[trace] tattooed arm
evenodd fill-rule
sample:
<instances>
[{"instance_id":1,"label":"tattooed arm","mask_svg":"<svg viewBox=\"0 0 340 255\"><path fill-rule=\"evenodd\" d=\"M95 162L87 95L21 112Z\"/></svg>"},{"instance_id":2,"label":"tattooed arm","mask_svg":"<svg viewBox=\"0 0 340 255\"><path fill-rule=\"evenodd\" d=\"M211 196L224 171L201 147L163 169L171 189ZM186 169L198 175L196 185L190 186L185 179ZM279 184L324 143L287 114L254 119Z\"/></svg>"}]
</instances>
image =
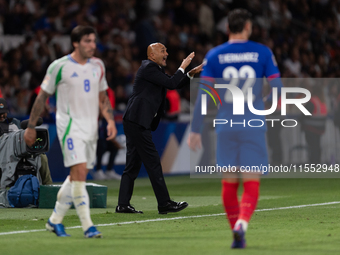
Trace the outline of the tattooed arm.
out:
<instances>
[{"instance_id":1,"label":"tattooed arm","mask_svg":"<svg viewBox=\"0 0 340 255\"><path fill-rule=\"evenodd\" d=\"M101 91L99 94L99 106L102 114L107 121L108 122L107 129L107 136L108 134L107 140L111 140L112 139L116 136L117 132L116 126L114 121L113 110L110 102L108 97L106 93L106 91Z\"/></svg>"},{"instance_id":2,"label":"tattooed arm","mask_svg":"<svg viewBox=\"0 0 340 255\"><path fill-rule=\"evenodd\" d=\"M36 140L36 132L35 127L38 119L40 115L43 111L45 106L45 103L47 99L50 95L48 93L41 89L36 99L32 108L27 128L26 128L24 136L24 139L27 145L29 146L33 145Z\"/></svg>"}]
</instances>

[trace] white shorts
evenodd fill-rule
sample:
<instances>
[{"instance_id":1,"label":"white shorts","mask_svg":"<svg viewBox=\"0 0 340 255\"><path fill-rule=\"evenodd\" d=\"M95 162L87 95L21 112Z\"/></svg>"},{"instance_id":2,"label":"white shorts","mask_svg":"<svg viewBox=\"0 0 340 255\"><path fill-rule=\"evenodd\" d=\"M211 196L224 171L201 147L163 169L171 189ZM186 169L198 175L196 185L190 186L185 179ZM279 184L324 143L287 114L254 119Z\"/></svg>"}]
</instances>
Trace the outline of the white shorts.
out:
<instances>
[{"instance_id":1,"label":"white shorts","mask_svg":"<svg viewBox=\"0 0 340 255\"><path fill-rule=\"evenodd\" d=\"M91 140L84 140L78 137L74 137L70 134L65 137L64 141L59 140L61 145L63 156L64 163L65 167L70 167L77 164L83 163L87 163L87 169L93 169L95 163L96 157L97 139Z\"/></svg>"}]
</instances>

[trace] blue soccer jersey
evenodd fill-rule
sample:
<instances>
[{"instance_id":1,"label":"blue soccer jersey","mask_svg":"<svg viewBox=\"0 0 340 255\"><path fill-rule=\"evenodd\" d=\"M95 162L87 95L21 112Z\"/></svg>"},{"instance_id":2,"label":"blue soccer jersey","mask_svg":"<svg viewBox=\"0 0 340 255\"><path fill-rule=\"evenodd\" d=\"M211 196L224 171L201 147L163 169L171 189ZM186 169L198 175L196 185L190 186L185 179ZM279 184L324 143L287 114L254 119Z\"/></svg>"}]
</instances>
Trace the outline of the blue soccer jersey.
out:
<instances>
[{"instance_id":1,"label":"blue soccer jersey","mask_svg":"<svg viewBox=\"0 0 340 255\"><path fill-rule=\"evenodd\" d=\"M278 92L282 86L280 79L277 79L280 75L274 56L270 49L264 45L251 41L234 41L232 42L227 42L210 50L207 54L204 61L204 69L201 74L201 81L209 83L212 88L216 82L220 83L223 77L224 83L236 85L242 92L244 96L244 114L236 115L233 114L233 102L235 99L229 89L215 87L222 102L219 106L218 114L215 119L226 119L229 123L226 125L216 125L216 132L230 128L233 130L249 130L248 121L253 119L265 121L264 116L254 114L249 110L247 102L248 95L247 94L248 88L252 88L252 104L256 110L264 110L263 95L262 96L263 78L266 77L272 86L278 87ZM203 119L201 112L201 94L207 93L201 89L196 102L192 127L192 131L199 133L202 125ZM266 130L265 123L260 129ZM231 126L230 122L245 124L236 124ZM207 87L201 86L207 90Z\"/></svg>"}]
</instances>

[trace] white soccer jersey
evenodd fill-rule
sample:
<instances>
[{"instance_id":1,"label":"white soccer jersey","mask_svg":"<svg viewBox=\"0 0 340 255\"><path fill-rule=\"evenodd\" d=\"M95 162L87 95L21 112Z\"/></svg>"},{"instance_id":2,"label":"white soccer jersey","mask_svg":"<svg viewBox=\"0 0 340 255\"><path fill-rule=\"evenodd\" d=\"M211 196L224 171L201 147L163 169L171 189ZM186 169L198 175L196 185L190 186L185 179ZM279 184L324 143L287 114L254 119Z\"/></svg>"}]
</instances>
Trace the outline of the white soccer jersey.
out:
<instances>
[{"instance_id":1,"label":"white soccer jersey","mask_svg":"<svg viewBox=\"0 0 340 255\"><path fill-rule=\"evenodd\" d=\"M76 62L69 54L51 63L41 86L44 91L50 94L56 93L57 103L57 110L56 119L58 135L60 141L64 147L66 137L71 133L73 137L79 138L85 140L92 140L97 139L98 135L99 91L105 91L108 87L105 75L105 70L103 62L97 58L90 58L86 64L82 65Z\"/></svg>"}]
</instances>

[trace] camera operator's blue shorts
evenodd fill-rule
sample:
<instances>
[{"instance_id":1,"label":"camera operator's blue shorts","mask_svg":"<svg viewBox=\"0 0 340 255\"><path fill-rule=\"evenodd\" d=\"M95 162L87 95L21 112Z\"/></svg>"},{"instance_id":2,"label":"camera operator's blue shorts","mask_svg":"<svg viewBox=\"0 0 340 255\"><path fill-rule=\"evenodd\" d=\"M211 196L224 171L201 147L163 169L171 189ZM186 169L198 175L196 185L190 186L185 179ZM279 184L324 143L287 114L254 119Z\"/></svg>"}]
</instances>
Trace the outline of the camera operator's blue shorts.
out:
<instances>
[{"instance_id":1,"label":"camera operator's blue shorts","mask_svg":"<svg viewBox=\"0 0 340 255\"><path fill-rule=\"evenodd\" d=\"M268 156L266 144L266 130L261 130L241 131L239 130L235 131L229 130L217 133L217 149L216 153L217 157L217 164L220 166L226 166L247 167L247 169L252 169L255 171L257 168L259 172L264 173L261 171L267 170L268 164ZM267 166L264 168L263 170L263 166Z\"/></svg>"}]
</instances>

